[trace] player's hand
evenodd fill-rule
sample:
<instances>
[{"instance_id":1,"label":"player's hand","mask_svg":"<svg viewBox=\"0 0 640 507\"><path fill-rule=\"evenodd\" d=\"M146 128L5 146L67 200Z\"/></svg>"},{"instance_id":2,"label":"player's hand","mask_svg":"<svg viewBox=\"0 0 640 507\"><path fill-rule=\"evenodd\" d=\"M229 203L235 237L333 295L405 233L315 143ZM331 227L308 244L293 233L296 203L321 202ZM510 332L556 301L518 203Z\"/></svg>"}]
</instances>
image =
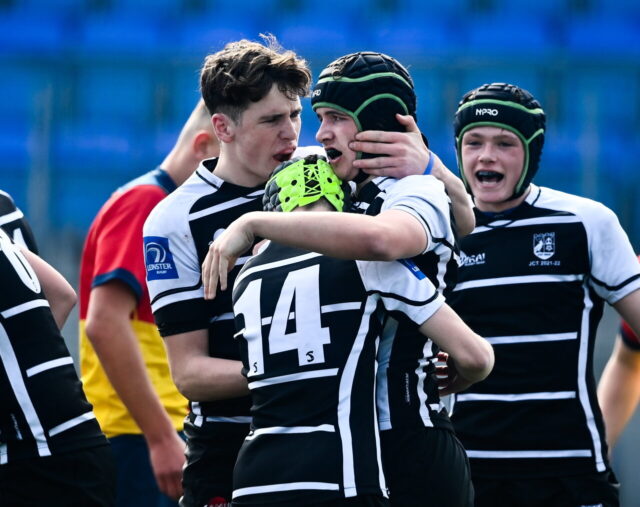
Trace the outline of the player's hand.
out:
<instances>
[{"instance_id":1,"label":"player's hand","mask_svg":"<svg viewBox=\"0 0 640 507\"><path fill-rule=\"evenodd\" d=\"M436 369L435 373L439 391L439 395L443 396L459 392L468 388L468 387L473 384L464 378L458 373L455 362L451 356L445 352L439 352L437 358Z\"/></svg>"},{"instance_id":2,"label":"player's hand","mask_svg":"<svg viewBox=\"0 0 640 507\"><path fill-rule=\"evenodd\" d=\"M354 162L354 167L360 168L366 173L378 176L389 176L400 178L411 175L423 174L429 161L430 153L422 138L421 133L413 117L409 115L402 115L397 114L396 118L406 128L406 132L380 131L375 130L359 132L349 146L351 150L374 154L387 155L382 157L359 159Z\"/></svg>"},{"instance_id":3,"label":"player's hand","mask_svg":"<svg viewBox=\"0 0 640 507\"><path fill-rule=\"evenodd\" d=\"M148 441L150 459L155 479L160 490L166 495L177 500L183 495L182 479L183 469L185 462L185 443L176 432L172 432L167 439L153 443Z\"/></svg>"},{"instance_id":4,"label":"player's hand","mask_svg":"<svg viewBox=\"0 0 640 507\"><path fill-rule=\"evenodd\" d=\"M246 215L234 222L211 243L207 254L202 265L202 277L204 289L204 295L205 299L214 299L216 295L218 284L219 282L221 290L226 290L227 286L227 275L234 267L239 256L250 248L254 241L254 236L247 226Z\"/></svg>"}]
</instances>

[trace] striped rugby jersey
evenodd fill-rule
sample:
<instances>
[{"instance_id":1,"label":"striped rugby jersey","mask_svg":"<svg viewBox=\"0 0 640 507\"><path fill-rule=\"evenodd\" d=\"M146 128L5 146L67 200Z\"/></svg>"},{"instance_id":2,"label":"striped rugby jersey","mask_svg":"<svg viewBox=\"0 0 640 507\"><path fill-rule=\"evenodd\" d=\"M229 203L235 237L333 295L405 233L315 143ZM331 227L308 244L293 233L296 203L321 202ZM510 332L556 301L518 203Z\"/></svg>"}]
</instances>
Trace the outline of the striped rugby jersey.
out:
<instances>
[{"instance_id":1,"label":"striped rugby jersey","mask_svg":"<svg viewBox=\"0 0 640 507\"><path fill-rule=\"evenodd\" d=\"M582 474L604 471L608 465L603 423L597 400L592 364L595 337L605 301L612 304L640 287L640 267L627 237L613 212L598 202L533 185L524 203L508 213L496 216L476 212L477 226L471 234L461 240L461 257L458 283L449 302L470 327L494 345L495 366L488 378L457 395L453 418L455 429L467 450L475 475L502 477L523 477Z\"/></svg>"},{"instance_id":2,"label":"striped rugby jersey","mask_svg":"<svg viewBox=\"0 0 640 507\"><path fill-rule=\"evenodd\" d=\"M0 190L0 226L15 243L25 246L31 251L38 254L38 250L34 236L30 226L26 220L22 211L16 205L12 197L4 191Z\"/></svg>"},{"instance_id":3,"label":"striped rugby jersey","mask_svg":"<svg viewBox=\"0 0 640 507\"><path fill-rule=\"evenodd\" d=\"M246 263L236 279L233 294L235 318L244 369L252 396L252 430L242 446L234 472L233 505L265 505L275 503L307 505L366 494L386 496L386 488L382 471L375 399L376 351L385 314L392 313L398 321L409 320L416 326L422 324L443 304L444 299L435 288L415 267L404 262L373 262L341 260L271 243Z\"/></svg>"},{"instance_id":4,"label":"striped rugby jersey","mask_svg":"<svg viewBox=\"0 0 640 507\"><path fill-rule=\"evenodd\" d=\"M211 356L227 359L239 360L237 345L233 337L235 333L230 290L219 292L214 300L205 301L201 275L201 266L208 251L210 242L233 221L248 212L262 210L262 198L264 191L263 187L248 188L235 185L224 181L212 173L218 159L210 159L202 162L193 175L153 209L146 222L143 230L148 286L153 314L161 336L168 336L203 329L209 329L209 348ZM190 404L196 426L215 421L249 423L249 395L240 398L202 402L191 399ZM228 278L230 286L250 253L240 258Z\"/></svg>"},{"instance_id":5,"label":"striped rugby jersey","mask_svg":"<svg viewBox=\"0 0 640 507\"><path fill-rule=\"evenodd\" d=\"M0 231L0 274L3 289L0 293L0 465L19 460L50 456L108 444L84 394L68 350L55 322L49 306L35 273L18 248L4 231Z\"/></svg>"},{"instance_id":6,"label":"striped rugby jersey","mask_svg":"<svg viewBox=\"0 0 640 507\"><path fill-rule=\"evenodd\" d=\"M385 328L378 355L380 366L378 372L378 404L380 429L431 427L452 429L446 408L440 399L437 384L434 378L436 357L439 349L432 341L420 334L411 322L389 319ZM410 176L400 180L382 177L375 178L359 190L355 210L373 215L389 209L402 210L415 216L424 227L429 243L424 252L410 261L428 278L441 294L447 297L456 279L458 248L452 225L451 204L442 183L433 176Z\"/></svg>"}]
</instances>

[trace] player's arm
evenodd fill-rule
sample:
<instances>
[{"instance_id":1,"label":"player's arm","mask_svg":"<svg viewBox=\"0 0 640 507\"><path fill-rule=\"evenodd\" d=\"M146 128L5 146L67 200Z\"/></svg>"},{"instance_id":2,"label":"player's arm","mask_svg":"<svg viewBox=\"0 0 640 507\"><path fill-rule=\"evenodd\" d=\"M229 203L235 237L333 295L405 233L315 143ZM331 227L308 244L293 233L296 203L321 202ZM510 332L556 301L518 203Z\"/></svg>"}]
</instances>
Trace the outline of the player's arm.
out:
<instances>
[{"instance_id":1,"label":"player's arm","mask_svg":"<svg viewBox=\"0 0 640 507\"><path fill-rule=\"evenodd\" d=\"M423 174L426 168L431 164L431 174L443 182L451 200L458 234L464 236L470 233L475 227L475 218L471 200L461 180L450 171L436 154L430 151L424 143L419 129L413 118L409 115L397 115L398 121L405 126L407 132L377 131L364 131L356 134L356 140L348 146L355 151L363 151L367 153L382 154L387 156L361 159L354 161L354 167L360 168L366 173L378 176L391 176L399 179L407 176Z\"/></svg>"},{"instance_id":2,"label":"player's arm","mask_svg":"<svg viewBox=\"0 0 640 507\"><path fill-rule=\"evenodd\" d=\"M289 213L253 212L244 215L229 226L211 245L202 267L202 274L206 298L214 298L219 280L222 291L227 287L227 274L233 267L238 257L250 248L256 237L266 238L281 244L312 251L337 258L371 260L392 260L412 257L425 251L428 245L428 238L425 230L417 218L401 210L389 209L376 216L361 215L346 213L320 212Z\"/></svg>"},{"instance_id":3,"label":"player's arm","mask_svg":"<svg viewBox=\"0 0 640 507\"><path fill-rule=\"evenodd\" d=\"M464 390L472 384L486 378L492 370L494 362L494 354L493 349L489 342L472 331L462 320L455 311L445 303L428 319L420 327L420 332L428 337L449 355L449 362L453 361L452 370L455 374L439 382L441 389L440 394L445 395Z\"/></svg>"},{"instance_id":4,"label":"player's arm","mask_svg":"<svg viewBox=\"0 0 640 507\"><path fill-rule=\"evenodd\" d=\"M45 261L25 247L21 247L22 252L33 269L40 282L50 306L52 314L59 329L61 329L66 321L69 314L77 302L77 296L75 290L59 272Z\"/></svg>"},{"instance_id":5,"label":"player's arm","mask_svg":"<svg viewBox=\"0 0 640 507\"><path fill-rule=\"evenodd\" d=\"M248 385L246 379L241 373L242 365L240 361L211 357L208 348L208 330L204 329L164 337L168 354L172 377L179 391L187 398L194 401L208 401L240 397L249 394Z\"/></svg>"},{"instance_id":6,"label":"player's arm","mask_svg":"<svg viewBox=\"0 0 640 507\"><path fill-rule=\"evenodd\" d=\"M608 444L610 448L614 446L634 412L640 401L640 351L634 350L624 344L621 339L617 339L612 353L603 372L598 388L598 397L604 419ZM636 335L640 337L640 289L629 294L613 305L617 311L629 325Z\"/></svg>"},{"instance_id":7,"label":"player's arm","mask_svg":"<svg viewBox=\"0 0 640 507\"><path fill-rule=\"evenodd\" d=\"M149 448L151 462L156 480L161 491L173 498L178 498L182 493L181 479L184 462L184 443L178 435L149 378L138 342L130 321L130 316L137 304L133 291L121 281L114 280L93 288L91 292L86 323L86 333L112 385L143 433Z\"/></svg>"},{"instance_id":8,"label":"player's arm","mask_svg":"<svg viewBox=\"0 0 640 507\"><path fill-rule=\"evenodd\" d=\"M619 337L615 343L613 351L602 374L598 387L598 397L605 424L607 442L610 448L614 447L627 424L631 418L640 400L640 351L629 348Z\"/></svg>"}]
</instances>

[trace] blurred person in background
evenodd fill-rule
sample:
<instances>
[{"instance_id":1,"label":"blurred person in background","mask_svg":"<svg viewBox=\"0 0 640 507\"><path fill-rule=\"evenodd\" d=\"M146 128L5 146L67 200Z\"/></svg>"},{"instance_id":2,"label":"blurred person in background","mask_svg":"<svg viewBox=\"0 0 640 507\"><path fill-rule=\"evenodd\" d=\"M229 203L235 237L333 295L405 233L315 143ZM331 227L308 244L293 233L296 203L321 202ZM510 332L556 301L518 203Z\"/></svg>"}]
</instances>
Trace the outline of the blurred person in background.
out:
<instances>
[{"instance_id":1,"label":"blurred person in background","mask_svg":"<svg viewBox=\"0 0 640 507\"><path fill-rule=\"evenodd\" d=\"M0 190L0 226L9 236L15 243L24 246L36 254L39 254L35 238L31 228L22 211L16 205L12 197L6 192Z\"/></svg>"},{"instance_id":2,"label":"blurred person in background","mask_svg":"<svg viewBox=\"0 0 640 507\"><path fill-rule=\"evenodd\" d=\"M490 376L457 395L452 420L469 456L478 507L502 505L521 506L618 505L618 484L608 462L604 426L597 399L592 360L596 333L605 302L613 306L635 331L640 331L640 267L629 241L613 212L600 203L533 184L544 142L546 116L539 103L528 91L511 84L489 83L466 93L460 102L453 122L461 177L475 202L476 230L461 240L461 260L458 282L448 301L466 323L493 344L496 360Z\"/></svg>"},{"instance_id":3,"label":"blurred person in background","mask_svg":"<svg viewBox=\"0 0 640 507\"><path fill-rule=\"evenodd\" d=\"M80 361L83 384L89 400L94 406L96 415L113 448L117 465L117 506L155 507L174 505L182 492L181 482L185 445L180 435L187 412L187 403L172 381L165 349L152 316L149 293L146 286L142 236L143 223L155 205L173 191L191 175L201 160L216 155L219 148L204 102L200 101L184 125L175 145L159 167L119 188L100 209L89 230L82 253L80 277Z\"/></svg>"},{"instance_id":4,"label":"blurred person in background","mask_svg":"<svg viewBox=\"0 0 640 507\"><path fill-rule=\"evenodd\" d=\"M620 332L615 342L613 351L602 373L598 387L598 397L604 420L608 444L611 451L618 441L624 429L634 413L640 401L640 339L627 322L623 321L620 327Z\"/></svg>"},{"instance_id":5,"label":"blurred person in background","mask_svg":"<svg viewBox=\"0 0 640 507\"><path fill-rule=\"evenodd\" d=\"M113 507L115 499L115 464L111 449L85 396L72 359L60 331L76 301L75 291L57 271L30 251L15 244L4 231L0 229L0 277L3 289L0 293L0 460L0 505L14 507L29 507L40 505L55 507L81 506L88 507Z\"/></svg>"}]
</instances>

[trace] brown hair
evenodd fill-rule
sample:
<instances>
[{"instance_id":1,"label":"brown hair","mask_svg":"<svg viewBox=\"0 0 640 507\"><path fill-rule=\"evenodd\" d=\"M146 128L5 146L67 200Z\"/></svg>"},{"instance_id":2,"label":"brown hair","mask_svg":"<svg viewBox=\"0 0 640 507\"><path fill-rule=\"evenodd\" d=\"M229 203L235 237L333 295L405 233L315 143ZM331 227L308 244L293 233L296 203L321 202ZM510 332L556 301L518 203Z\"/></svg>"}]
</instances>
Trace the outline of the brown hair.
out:
<instances>
[{"instance_id":1,"label":"brown hair","mask_svg":"<svg viewBox=\"0 0 640 507\"><path fill-rule=\"evenodd\" d=\"M201 71L200 82L201 93L207 108L211 114L220 113L226 114L235 122L251 102L257 102L266 96L275 83L281 92L291 99L308 95L311 82L311 73L305 60L299 57L292 51L284 50L272 35L262 35L265 45L244 39L226 44L222 50L206 57Z\"/></svg>"}]
</instances>

